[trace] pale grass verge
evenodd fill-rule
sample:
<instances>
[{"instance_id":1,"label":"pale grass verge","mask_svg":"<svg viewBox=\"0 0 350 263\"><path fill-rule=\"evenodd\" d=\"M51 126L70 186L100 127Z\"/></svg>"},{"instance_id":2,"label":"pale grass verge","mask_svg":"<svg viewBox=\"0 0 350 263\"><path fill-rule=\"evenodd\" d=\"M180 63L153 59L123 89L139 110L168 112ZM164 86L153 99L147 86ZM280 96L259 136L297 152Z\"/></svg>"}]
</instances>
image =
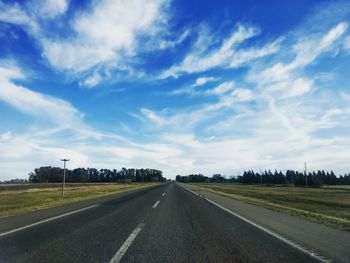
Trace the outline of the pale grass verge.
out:
<instances>
[{"instance_id":1,"label":"pale grass verge","mask_svg":"<svg viewBox=\"0 0 350 263\"><path fill-rule=\"evenodd\" d=\"M61 188L58 187L54 188L45 188L23 189L23 191L5 191L0 194L0 217L6 217L34 211L47 208L63 205L75 202L113 194L132 190L154 186L159 183L133 183L125 185L123 184L105 184L99 185L77 186L69 186L65 188L65 196L61 197Z\"/></svg>"},{"instance_id":2,"label":"pale grass verge","mask_svg":"<svg viewBox=\"0 0 350 263\"><path fill-rule=\"evenodd\" d=\"M251 204L260 206L281 212L285 212L289 214L298 216L313 220L314 221L328 225L336 226L342 228L346 230L350 230L350 220L320 213L305 210L291 207L259 199L237 194L226 193L222 191L214 190L207 187L201 187L196 184L195 187L192 183L190 187L197 188L197 190L202 190L228 197L245 202Z\"/></svg>"}]
</instances>

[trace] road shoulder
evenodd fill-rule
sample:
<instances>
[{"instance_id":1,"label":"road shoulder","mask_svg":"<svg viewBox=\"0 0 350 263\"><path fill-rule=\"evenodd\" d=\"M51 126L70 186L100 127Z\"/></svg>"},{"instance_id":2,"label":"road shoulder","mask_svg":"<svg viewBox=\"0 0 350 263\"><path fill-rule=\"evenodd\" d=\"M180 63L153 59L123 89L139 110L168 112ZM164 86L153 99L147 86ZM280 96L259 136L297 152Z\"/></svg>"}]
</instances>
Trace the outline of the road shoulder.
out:
<instances>
[{"instance_id":1,"label":"road shoulder","mask_svg":"<svg viewBox=\"0 0 350 263\"><path fill-rule=\"evenodd\" d=\"M341 262L346 262L350 257L350 251L348 248L347 244L350 244L350 233L345 231L334 229L330 227L287 214L282 213L247 203L200 189L189 185L182 185L197 193L205 198L215 202L227 209L238 214L247 219L274 232L307 248L310 249L323 256L334 259Z\"/></svg>"}]
</instances>

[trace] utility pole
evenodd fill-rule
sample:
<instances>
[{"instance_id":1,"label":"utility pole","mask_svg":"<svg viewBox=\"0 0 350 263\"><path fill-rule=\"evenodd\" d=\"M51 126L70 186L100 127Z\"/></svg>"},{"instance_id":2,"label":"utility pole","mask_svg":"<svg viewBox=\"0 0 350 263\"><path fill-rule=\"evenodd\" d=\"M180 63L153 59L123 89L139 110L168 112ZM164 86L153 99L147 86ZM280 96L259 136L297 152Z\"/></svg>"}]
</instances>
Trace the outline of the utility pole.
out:
<instances>
[{"instance_id":1,"label":"utility pole","mask_svg":"<svg viewBox=\"0 0 350 263\"><path fill-rule=\"evenodd\" d=\"M62 197L64 197L65 182L66 168L66 162L71 160L69 159L62 159L60 160L64 162L64 170L63 175L62 190Z\"/></svg>"},{"instance_id":2,"label":"utility pole","mask_svg":"<svg viewBox=\"0 0 350 263\"><path fill-rule=\"evenodd\" d=\"M261 178L260 182L261 180L261 186L263 182L262 171L260 168L260 180Z\"/></svg>"},{"instance_id":3,"label":"utility pole","mask_svg":"<svg viewBox=\"0 0 350 263\"><path fill-rule=\"evenodd\" d=\"M125 173L125 177L124 184L126 190L126 183L127 177L127 173L128 169Z\"/></svg>"},{"instance_id":4,"label":"utility pole","mask_svg":"<svg viewBox=\"0 0 350 263\"><path fill-rule=\"evenodd\" d=\"M308 187L307 176L307 165L305 161L304 165L305 179L306 187Z\"/></svg>"}]
</instances>

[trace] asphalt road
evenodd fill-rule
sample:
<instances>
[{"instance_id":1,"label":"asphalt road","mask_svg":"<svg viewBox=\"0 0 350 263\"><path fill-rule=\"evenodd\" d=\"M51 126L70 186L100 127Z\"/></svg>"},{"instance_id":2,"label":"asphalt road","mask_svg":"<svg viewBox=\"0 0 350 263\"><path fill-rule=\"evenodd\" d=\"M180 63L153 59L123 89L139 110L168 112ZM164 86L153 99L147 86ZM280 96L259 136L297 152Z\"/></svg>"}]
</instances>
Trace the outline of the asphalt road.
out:
<instances>
[{"instance_id":1,"label":"asphalt road","mask_svg":"<svg viewBox=\"0 0 350 263\"><path fill-rule=\"evenodd\" d=\"M350 252L349 248L350 240L350 231L342 230L333 226L333 227L317 223L308 219L269 209L237 200L220 194L207 191L198 188L191 185L185 185L197 194L201 195L209 200L213 201L247 219L265 228L270 230L308 250L323 256L323 257L331 259L336 262L350 262Z\"/></svg>"},{"instance_id":2,"label":"asphalt road","mask_svg":"<svg viewBox=\"0 0 350 263\"><path fill-rule=\"evenodd\" d=\"M89 201L89 208L76 213L69 206L65 207L71 214L22 229L17 228L35 223L33 217L27 216L27 222L23 222L24 216L12 217L14 224L12 230L10 220L0 220L0 232L0 262L155 262L316 262L315 258L297 249L225 211L174 183L163 185L95 201ZM19 231L8 233L14 229ZM18 222L23 223L20 227Z\"/></svg>"}]
</instances>

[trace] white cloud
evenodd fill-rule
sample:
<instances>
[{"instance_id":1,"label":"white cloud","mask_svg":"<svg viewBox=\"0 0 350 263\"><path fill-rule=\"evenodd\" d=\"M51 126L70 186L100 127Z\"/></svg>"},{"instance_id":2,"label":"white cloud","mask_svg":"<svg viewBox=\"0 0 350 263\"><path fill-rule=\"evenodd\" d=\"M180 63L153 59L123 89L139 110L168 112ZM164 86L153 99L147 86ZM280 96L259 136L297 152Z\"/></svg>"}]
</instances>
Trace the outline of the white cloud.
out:
<instances>
[{"instance_id":1,"label":"white cloud","mask_svg":"<svg viewBox=\"0 0 350 263\"><path fill-rule=\"evenodd\" d=\"M248 89L238 88L234 90L232 94L234 98L235 98L239 101L247 101L252 100L254 96L253 97L253 92L250 90Z\"/></svg>"},{"instance_id":2,"label":"white cloud","mask_svg":"<svg viewBox=\"0 0 350 263\"><path fill-rule=\"evenodd\" d=\"M69 0L44 0L31 2L26 5L13 4L8 6L0 1L0 21L21 25L34 37L42 48L42 55L54 68L78 79L85 78L81 83L83 86L86 82L88 88L95 86L103 79L114 78L112 72L126 72L133 76L143 76L143 72L139 73L133 66L136 61L135 57L140 53L154 51L150 46L161 41L165 27L166 27L168 0L143 1L135 0L126 0L116 1L110 0L94 1L84 10L77 12L64 23L58 23L54 25L49 20L57 18L65 14L69 6ZM177 45L190 34L186 31L174 42L164 42L163 48ZM98 81L97 75L101 76Z\"/></svg>"},{"instance_id":3,"label":"white cloud","mask_svg":"<svg viewBox=\"0 0 350 263\"><path fill-rule=\"evenodd\" d=\"M297 79L293 81L292 85L287 93L287 97L298 96L304 95L305 94L312 90L313 86L313 82L314 81L305 79L299 78L297 78Z\"/></svg>"},{"instance_id":4,"label":"white cloud","mask_svg":"<svg viewBox=\"0 0 350 263\"><path fill-rule=\"evenodd\" d=\"M101 2L94 2L91 8L91 12L84 12L77 15L72 24L72 28L75 36L65 39L58 40L46 39L43 43L43 54L54 67L61 70L70 70L74 72L79 72L88 70L97 65L111 62L121 64L125 57L131 57L135 54L139 35L145 37L154 36L158 31L158 27L164 20L163 9L166 4L164 0L149 1L125 0L116 2L110 0L106 0Z\"/></svg>"},{"instance_id":5,"label":"white cloud","mask_svg":"<svg viewBox=\"0 0 350 263\"><path fill-rule=\"evenodd\" d=\"M99 84L102 80L102 79L101 75L97 72L96 72L89 76L84 80L79 83L81 85L79 86L84 86L88 88L90 88L94 87Z\"/></svg>"},{"instance_id":6,"label":"white cloud","mask_svg":"<svg viewBox=\"0 0 350 263\"><path fill-rule=\"evenodd\" d=\"M245 50L238 50L235 55L231 58L231 60L228 67L235 68L245 64L257 59L276 53L278 51L280 42L282 40L278 40L276 41L268 44L262 47L258 48L249 48Z\"/></svg>"},{"instance_id":7,"label":"white cloud","mask_svg":"<svg viewBox=\"0 0 350 263\"><path fill-rule=\"evenodd\" d=\"M148 109L143 108L142 107L141 112L147 119L151 121L159 127L164 126L162 125L166 124L166 120L163 118L159 116L153 111Z\"/></svg>"},{"instance_id":8,"label":"white cloud","mask_svg":"<svg viewBox=\"0 0 350 263\"><path fill-rule=\"evenodd\" d=\"M350 36L349 36L345 39L344 43L344 47L345 49L349 49L350 51Z\"/></svg>"},{"instance_id":9,"label":"white cloud","mask_svg":"<svg viewBox=\"0 0 350 263\"><path fill-rule=\"evenodd\" d=\"M14 63L14 61L0 61L0 100L6 103L21 112L34 117L35 121L29 128L29 130L19 134L9 130L4 133L0 134L0 169L2 173L0 176L0 180L10 179L15 177L22 178L27 178L27 173L37 167L49 165L60 166L60 158L71 158L70 167L92 166L99 163L103 159L102 148L97 147L100 143L109 145L114 144L125 144L131 147L136 147L133 143L118 135L96 130L84 122L83 114L71 104L64 100L60 99L34 91L22 86L18 82L28 81L23 71ZM101 157L93 157L91 161L91 155L86 151L88 147L97 149Z\"/></svg>"},{"instance_id":10,"label":"white cloud","mask_svg":"<svg viewBox=\"0 0 350 263\"><path fill-rule=\"evenodd\" d=\"M67 10L69 6L69 0L33 0L29 5L32 11L38 15L40 17L46 19L53 19L66 13Z\"/></svg>"},{"instance_id":11,"label":"white cloud","mask_svg":"<svg viewBox=\"0 0 350 263\"><path fill-rule=\"evenodd\" d=\"M12 5L8 5L2 2L0 2L0 21L3 21L9 23L21 25L25 25L32 22L31 21L31 20L27 13L23 11L20 5L16 3Z\"/></svg>"},{"instance_id":12,"label":"white cloud","mask_svg":"<svg viewBox=\"0 0 350 263\"><path fill-rule=\"evenodd\" d=\"M219 103L213 104L209 107L207 109L211 108L217 110L223 107L229 106L236 102L241 101L245 101L253 99L253 95L252 91L248 89L238 88L235 87L235 81L226 81L213 88L202 90L197 88L197 85L174 90L169 93L169 95L181 95L186 94L192 96L219 96Z\"/></svg>"},{"instance_id":13,"label":"white cloud","mask_svg":"<svg viewBox=\"0 0 350 263\"><path fill-rule=\"evenodd\" d=\"M239 45L246 40L256 36L260 33L257 28L253 27L239 25L236 31L233 32L228 38L224 39L219 47L214 49L208 50L212 43L201 43L207 41L212 41L212 38L200 36L200 40L195 44L193 49L183 60L180 64L173 66L161 73L160 78L177 77L183 73L191 73L202 72L220 66L225 68L230 67L235 68L255 59L260 58L275 53L278 49L278 41L270 43L263 47L256 48L238 49Z\"/></svg>"},{"instance_id":14,"label":"white cloud","mask_svg":"<svg viewBox=\"0 0 350 263\"><path fill-rule=\"evenodd\" d=\"M195 87L202 86L209 82L212 82L217 80L217 78L211 77L199 77L199 79L198 77L193 85L192 83L192 87Z\"/></svg>"},{"instance_id":15,"label":"white cloud","mask_svg":"<svg viewBox=\"0 0 350 263\"><path fill-rule=\"evenodd\" d=\"M203 90L202 90L198 88L202 86L208 82L212 81L216 81L217 79L209 77L207 78L203 77L205 78L197 78L196 82L190 86L184 88L176 89L168 93L170 95L181 95L186 94L192 96L201 96L216 95L220 95L225 93L233 89L234 85L233 81L224 82L220 84L214 88Z\"/></svg>"},{"instance_id":16,"label":"white cloud","mask_svg":"<svg viewBox=\"0 0 350 263\"><path fill-rule=\"evenodd\" d=\"M286 45L283 50L284 50L286 54L292 53L295 57L289 62L282 62L278 60L270 66L266 67L265 63L260 66L264 69L258 68L251 70L247 77L247 80L254 83L262 89L263 89L265 93L275 97L279 96L282 98L297 96L301 96L311 91L313 87L313 80L314 79L302 76L302 71L308 66L315 62L321 55L331 51L347 30L349 24L342 22L332 28L323 35L319 33L311 35L306 38L302 36L296 40L296 44L290 46Z\"/></svg>"},{"instance_id":17,"label":"white cloud","mask_svg":"<svg viewBox=\"0 0 350 263\"><path fill-rule=\"evenodd\" d=\"M34 133L26 133L22 134L11 134L11 136L6 138L0 135L0 168L2 172L0 176L0 180L3 180L17 178L28 178L28 173L38 167L51 165L54 166L61 166L60 158L68 158L72 160L68 164L68 168L75 167L85 167L89 165L89 157L78 149L74 149L65 142L57 138L57 134L51 137L45 137L37 135Z\"/></svg>"},{"instance_id":18,"label":"white cloud","mask_svg":"<svg viewBox=\"0 0 350 263\"><path fill-rule=\"evenodd\" d=\"M331 29L322 39L320 44L318 47L318 52L322 52L325 49L329 47L338 39L344 34L348 27L348 23L344 22L340 23Z\"/></svg>"},{"instance_id":19,"label":"white cloud","mask_svg":"<svg viewBox=\"0 0 350 263\"><path fill-rule=\"evenodd\" d=\"M216 95L220 95L226 93L234 88L234 82L232 81L228 81L230 82L226 82L222 83L216 87L212 89L207 90L205 93L205 94Z\"/></svg>"},{"instance_id":20,"label":"white cloud","mask_svg":"<svg viewBox=\"0 0 350 263\"><path fill-rule=\"evenodd\" d=\"M164 49L174 48L175 47L182 43L190 34L190 30L188 29L187 29L175 40L161 40L159 44L159 47L161 50Z\"/></svg>"},{"instance_id":21,"label":"white cloud","mask_svg":"<svg viewBox=\"0 0 350 263\"><path fill-rule=\"evenodd\" d=\"M23 73L17 68L9 68L0 66L0 99L23 112L37 117L42 118L65 125L72 126L76 123L80 123L82 118L82 114L70 104L63 100L39 93L18 85L12 81L16 79L24 79L25 77Z\"/></svg>"},{"instance_id":22,"label":"white cloud","mask_svg":"<svg viewBox=\"0 0 350 263\"><path fill-rule=\"evenodd\" d=\"M329 129L346 130L350 127L350 110L348 106L349 96L344 93L338 94L332 89L326 91L317 86L320 77L316 66L321 56L330 55L331 51L343 43L344 35L347 29L347 23L339 23L325 32L320 31L313 34L300 35L296 38L279 44L283 54L279 53L272 57L269 63L258 59L257 64L261 63L261 68L255 68L250 71L247 85L255 88L236 88L237 84L231 86L228 79L217 87L206 91L192 87L183 89L178 92L200 95L204 95L210 93L217 96L218 101L201 104L177 111L153 112L159 118L167 120L160 129L151 131L157 136L156 141L170 144L174 148L183 151L181 157L186 156L186 164L182 165L176 172L182 174L196 173L200 172L210 175L216 172L227 174L237 174L237 169L301 169L303 164L306 160L312 169L335 169L337 173L347 171L345 155L350 157L350 141L347 137L328 131ZM315 73L311 75L303 70L309 66L314 66ZM146 120L145 125L154 125ZM290 62L285 59L292 58Z\"/></svg>"},{"instance_id":23,"label":"white cloud","mask_svg":"<svg viewBox=\"0 0 350 263\"><path fill-rule=\"evenodd\" d=\"M195 96L199 94L199 91L194 87L193 87L189 86L191 87L186 87L173 90L168 93L171 96L178 95L182 95L186 94L191 96Z\"/></svg>"},{"instance_id":24,"label":"white cloud","mask_svg":"<svg viewBox=\"0 0 350 263\"><path fill-rule=\"evenodd\" d=\"M20 111L35 118L52 124L57 129L54 133L64 130L70 130L75 132L81 138L89 137L99 139L102 137L109 137L118 140L123 140L125 139L117 135L113 135L95 130L84 122L84 114L77 109L70 103L64 100L37 92L16 83L16 80L26 80L26 77L22 70L15 65L14 62L4 60L0 62L0 100Z\"/></svg>"}]
</instances>

